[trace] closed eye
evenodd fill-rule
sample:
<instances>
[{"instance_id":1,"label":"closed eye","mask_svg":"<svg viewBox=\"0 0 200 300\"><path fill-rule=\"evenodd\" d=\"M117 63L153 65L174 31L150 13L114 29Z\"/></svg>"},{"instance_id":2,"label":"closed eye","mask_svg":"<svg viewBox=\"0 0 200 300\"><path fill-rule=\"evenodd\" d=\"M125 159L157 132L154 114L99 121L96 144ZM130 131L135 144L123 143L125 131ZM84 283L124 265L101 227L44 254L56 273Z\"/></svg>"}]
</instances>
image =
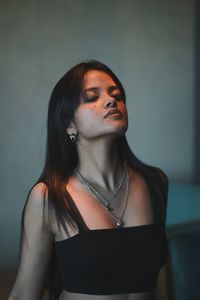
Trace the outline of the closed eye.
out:
<instances>
[{"instance_id":1,"label":"closed eye","mask_svg":"<svg viewBox=\"0 0 200 300\"><path fill-rule=\"evenodd\" d=\"M121 94L115 94L110 96L112 97L119 101L120 100L122 100L122 98Z\"/></svg>"},{"instance_id":2,"label":"closed eye","mask_svg":"<svg viewBox=\"0 0 200 300\"><path fill-rule=\"evenodd\" d=\"M84 102L93 102L97 100L98 98L98 96L84 96Z\"/></svg>"},{"instance_id":3,"label":"closed eye","mask_svg":"<svg viewBox=\"0 0 200 300\"><path fill-rule=\"evenodd\" d=\"M120 90L117 86L111 86L109 89L109 90L111 97L115 98L117 101L123 100L122 97Z\"/></svg>"},{"instance_id":4,"label":"closed eye","mask_svg":"<svg viewBox=\"0 0 200 300\"><path fill-rule=\"evenodd\" d=\"M93 102L97 100L101 95L100 96L101 92L100 89L97 87L91 87L93 88L89 88L84 91L82 97L84 102ZM115 86L110 86L112 87L108 88L108 94L112 97L116 99L116 101L124 101L124 99L122 99L122 96L120 90Z\"/></svg>"},{"instance_id":5,"label":"closed eye","mask_svg":"<svg viewBox=\"0 0 200 300\"><path fill-rule=\"evenodd\" d=\"M118 101L124 100L122 98L122 97L121 93L117 92L113 93L111 93L110 96L114 98Z\"/></svg>"}]
</instances>

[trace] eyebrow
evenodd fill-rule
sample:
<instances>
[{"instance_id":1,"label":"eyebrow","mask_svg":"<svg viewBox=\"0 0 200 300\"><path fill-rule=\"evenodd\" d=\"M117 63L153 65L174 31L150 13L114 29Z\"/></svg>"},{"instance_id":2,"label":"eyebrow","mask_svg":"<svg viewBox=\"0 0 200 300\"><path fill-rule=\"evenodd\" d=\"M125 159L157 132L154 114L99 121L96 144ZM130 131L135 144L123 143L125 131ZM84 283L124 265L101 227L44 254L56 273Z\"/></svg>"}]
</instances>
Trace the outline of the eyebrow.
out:
<instances>
[{"instance_id":1,"label":"eyebrow","mask_svg":"<svg viewBox=\"0 0 200 300\"><path fill-rule=\"evenodd\" d=\"M84 89L84 93L89 92L87 91L92 91L97 92L101 89L98 87L92 87L90 88ZM120 91L120 89L116 86L115 85L113 86L108 87L108 91L111 92L116 91L114 90Z\"/></svg>"}]
</instances>

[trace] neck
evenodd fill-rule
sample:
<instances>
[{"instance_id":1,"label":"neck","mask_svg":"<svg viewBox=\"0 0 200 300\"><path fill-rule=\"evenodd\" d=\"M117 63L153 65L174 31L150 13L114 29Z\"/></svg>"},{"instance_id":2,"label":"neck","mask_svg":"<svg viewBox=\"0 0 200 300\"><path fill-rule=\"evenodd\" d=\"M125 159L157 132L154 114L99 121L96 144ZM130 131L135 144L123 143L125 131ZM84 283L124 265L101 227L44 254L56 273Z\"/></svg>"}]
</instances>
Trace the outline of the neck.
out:
<instances>
[{"instance_id":1,"label":"neck","mask_svg":"<svg viewBox=\"0 0 200 300\"><path fill-rule=\"evenodd\" d=\"M92 183L94 183L103 188L110 191L114 190L121 177L123 171L123 165L120 159L118 154L115 140L106 140L100 139L95 141L94 140L88 141L81 141L77 146L78 153L79 159L78 169L82 176Z\"/></svg>"}]
</instances>

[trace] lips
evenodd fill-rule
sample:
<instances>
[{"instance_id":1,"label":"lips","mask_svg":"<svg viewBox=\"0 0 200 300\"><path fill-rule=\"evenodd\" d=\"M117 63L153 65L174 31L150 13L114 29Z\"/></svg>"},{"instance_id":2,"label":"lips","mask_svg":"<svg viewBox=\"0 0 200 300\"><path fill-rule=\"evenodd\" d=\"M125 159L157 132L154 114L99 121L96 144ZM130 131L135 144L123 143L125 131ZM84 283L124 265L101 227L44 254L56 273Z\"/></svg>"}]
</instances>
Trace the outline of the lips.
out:
<instances>
[{"instance_id":1,"label":"lips","mask_svg":"<svg viewBox=\"0 0 200 300\"><path fill-rule=\"evenodd\" d=\"M109 116L110 115L117 114L121 116L122 116L122 112L121 114L120 110L116 109L112 109L108 111L108 113L103 117L105 118Z\"/></svg>"}]
</instances>

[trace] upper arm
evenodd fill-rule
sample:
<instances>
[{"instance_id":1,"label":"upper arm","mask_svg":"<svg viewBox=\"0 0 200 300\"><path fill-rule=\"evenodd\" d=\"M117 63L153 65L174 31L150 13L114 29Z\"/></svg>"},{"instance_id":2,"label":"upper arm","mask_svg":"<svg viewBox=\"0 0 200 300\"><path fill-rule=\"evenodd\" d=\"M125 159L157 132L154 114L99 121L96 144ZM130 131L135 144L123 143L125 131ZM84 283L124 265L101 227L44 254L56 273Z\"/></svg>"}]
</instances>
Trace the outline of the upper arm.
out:
<instances>
[{"instance_id":1,"label":"upper arm","mask_svg":"<svg viewBox=\"0 0 200 300\"><path fill-rule=\"evenodd\" d=\"M44 209L45 209L44 203L45 199L44 198L44 194L46 186L42 183L38 183L32 190L29 196L25 207L24 216L24 231L22 237L21 254L20 263L18 271L17 278L14 286L11 292L9 299L18 299L23 300L27 299L32 300L40 299L43 291L43 287L47 269L49 261L51 256L52 250L53 236L49 228L46 224Z\"/></svg>"},{"instance_id":2,"label":"upper arm","mask_svg":"<svg viewBox=\"0 0 200 300\"><path fill-rule=\"evenodd\" d=\"M173 294L171 282L171 270L170 261L168 257L167 263L161 268L161 269L158 275L157 283L156 296L156 300L172 300L173 298Z\"/></svg>"}]
</instances>

